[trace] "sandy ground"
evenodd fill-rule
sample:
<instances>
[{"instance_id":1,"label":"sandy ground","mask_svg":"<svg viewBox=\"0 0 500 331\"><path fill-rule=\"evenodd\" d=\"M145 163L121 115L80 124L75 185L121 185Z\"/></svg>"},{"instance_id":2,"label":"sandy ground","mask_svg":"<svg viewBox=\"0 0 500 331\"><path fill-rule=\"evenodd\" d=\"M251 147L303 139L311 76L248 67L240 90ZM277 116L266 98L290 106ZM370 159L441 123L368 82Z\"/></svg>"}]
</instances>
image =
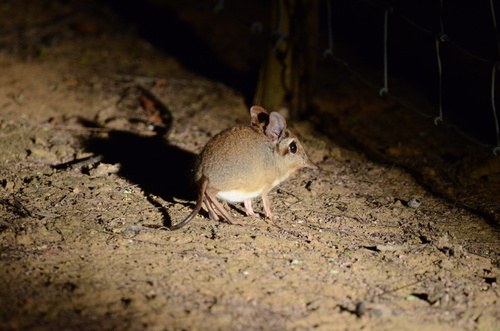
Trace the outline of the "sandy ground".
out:
<instances>
[{"instance_id":1,"label":"sandy ground","mask_svg":"<svg viewBox=\"0 0 500 331\"><path fill-rule=\"evenodd\" d=\"M238 204L227 208L246 226L236 226L209 220L205 211L179 231L164 231L157 227L184 219L194 206L194 194L189 185L189 165L210 137L228 127L249 121L248 107L239 91L186 70L176 59L155 49L131 30L112 28L103 23L97 32L73 28L75 23L87 22L85 16L73 15L71 3L55 5L52 12L63 16L63 20L40 16L43 7L32 6L22 17L13 2L1 12L4 17L3 51L0 56L0 282L0 329L43 329L262 330L458 330L496 330L500 329L499 236L491 212L479 213L458 197L452 202L453 184L437 190L427 184L438 175L430 170L409 174L407 164L373 161L347 143L349 137L333 141L327 129L320 134L317 123L331 115L318 115L314 121L290 123L312 159L322 170L300 170L269 194L277 221L244 217L244 208ZM360 119L339 124L340 129L362 124L362 110L350 110L350 115ZM137 86L153 94L168 110L151 112L151 97ZM22 31L30 38L18 38L15 32L31 14L30 28ZM400 144L385 154L407 157ZM322 109L335 110L331 100L319 100ZM362 105L376 108L382 102L367 98ZM106 11L100 17L116 23L118 19ZM262 212L261 201L256 201L255 211ZM52 41L41 48L43 36ZM356 142L370 140L368 133Z\"/></svg>"}]
</instances>

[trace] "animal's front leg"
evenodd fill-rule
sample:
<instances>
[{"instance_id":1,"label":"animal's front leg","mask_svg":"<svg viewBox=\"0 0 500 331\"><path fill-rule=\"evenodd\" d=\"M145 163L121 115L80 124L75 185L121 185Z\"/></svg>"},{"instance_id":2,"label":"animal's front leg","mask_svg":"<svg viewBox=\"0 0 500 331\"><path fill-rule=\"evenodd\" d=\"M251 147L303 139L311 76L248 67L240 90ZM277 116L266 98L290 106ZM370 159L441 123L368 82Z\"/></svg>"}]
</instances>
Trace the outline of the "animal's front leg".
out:
<instances>
[{"instance_id":1,"label":"animal's front leg","mask_svg":"<svg viewBox=\"0 0 500 331\"><path fill-rule=\"evenodd\" d=\"M262 196L263 207L265 212L265 216L271 220L273 220L273 215L270 209L270 203L267 193L263 193Z\"/></svg>"},{"instance_id":2,"label":"animal's front leg","mask_svg":"<svg viewBox=\"0 0 500 331\"><path fill-rule=\"evenodd\" d=\"M255 217L259 218L259 215L254 212L252 207L252 203L251 199L248 199L244 200L244 205L246 212L247 216Z\"/></svg>"}]
</instances>

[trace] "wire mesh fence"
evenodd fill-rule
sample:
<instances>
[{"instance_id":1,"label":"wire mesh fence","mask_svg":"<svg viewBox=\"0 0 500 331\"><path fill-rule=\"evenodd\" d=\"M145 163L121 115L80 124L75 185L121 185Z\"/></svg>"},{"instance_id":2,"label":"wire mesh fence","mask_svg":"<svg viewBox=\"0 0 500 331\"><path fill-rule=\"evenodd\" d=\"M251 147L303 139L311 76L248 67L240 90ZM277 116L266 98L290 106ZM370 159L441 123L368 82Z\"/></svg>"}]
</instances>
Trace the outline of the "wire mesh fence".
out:
<instances>
[{"instance_id":1,"label":"wire mesh fence","mask_svg":"<svg viewBox=\"0 0 500 331\"><path fill-rule=\"evenodd\" d=\"M344 0L321 0L318 15L320 29L318 43L301 45L305 49L315 49L318 55L344 67L347 71L383 97L392 99L404 108L432 121L437 125L451 128L475 143L491 150L494 155L500 155L500 132L497 106L500 90L496 81L500 67L500 44L495 0L460 2L448 0L430 1ZM281 18L290 13L291 0L277 0L277 22L274 26L264 20L257 20L236 14L227 6L229 1L208 1L194 0L216 15L228 15L240 24L247 26L250 31L268 39L273 50L286 40L293 41L295 36L279 29ZM432 109L416 107L397 87L402 78L428 97L434 105ZM366 75L350 58L342 58L337 49L338 44L347 45L360 55L364 63L376 71L378 75ZM270 6L272 2L261 2L260 5Z\"/></svg>"}]
</instances>

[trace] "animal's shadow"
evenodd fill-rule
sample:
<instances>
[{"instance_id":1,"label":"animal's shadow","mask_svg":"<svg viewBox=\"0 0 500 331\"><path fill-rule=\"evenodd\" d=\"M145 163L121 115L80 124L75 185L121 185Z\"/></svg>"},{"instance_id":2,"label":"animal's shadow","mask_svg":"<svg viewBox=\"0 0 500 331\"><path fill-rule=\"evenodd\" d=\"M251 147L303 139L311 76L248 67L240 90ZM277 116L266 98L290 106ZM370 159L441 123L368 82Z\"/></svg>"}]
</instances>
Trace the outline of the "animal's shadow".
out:
<instances>
[{"instance_id":1,"label":"animal's shadow","mask_svg":"<svg viewBox=\"0 0 500 331\"><path fill-rule=\"evenodd\" d=\"M101 155L103 163L121 163L119 175L138 185L147 193L149 201L161 210L164 217L164 225L169 226L173 223L165 208L161 208L160 204L150 196L155 195L160 197L166 201L173 202L175 198L186 200L197 200L196 187L193 180L196 155L192 153L171 145L160 136L146 137L123 131L113 131L105 138L92 138L85 141L86 149L96 155Z\"/></svg>"}]
</instances>

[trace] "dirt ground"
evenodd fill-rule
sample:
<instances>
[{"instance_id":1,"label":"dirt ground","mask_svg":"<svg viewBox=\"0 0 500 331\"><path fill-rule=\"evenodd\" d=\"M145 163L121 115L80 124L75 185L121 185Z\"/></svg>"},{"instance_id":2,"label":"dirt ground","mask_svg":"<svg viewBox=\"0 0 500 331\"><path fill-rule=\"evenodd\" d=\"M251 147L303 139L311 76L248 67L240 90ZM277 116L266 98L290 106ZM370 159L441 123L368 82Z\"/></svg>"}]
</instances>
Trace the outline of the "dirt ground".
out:
<instances>
[{"instance_id":1,"label":"dirt ground","mask_svg":"<svg viewBox=\"0 0 500 331\"><path fill-rule=\"evenodd\" d=\"M156 228L183 219L193 208L195 194L189 186L190 164L209 138L228 127L249 121L248 105L239 91L185 69L178 60L154 47L105 8L90 16L73 2L42 1L26 6L22 0L1 4L0 109L0 329L171 330L500 330L500 317L498 204L495 172L475 173L460 182L451 176L468 164L466 155L456 167L438 164L433 153L424 158L427 163L412 167L423 152L388 143L389 136L374 142L371 130L360 129L373 113L365 110L396 112L390 103L364 93L349 79L342 95L346 100L356 94L356 107L330 99L318 99L319 110L327 111L308 121L289 123L320 170L300 170L269 194L276 221L244 217L243 206L235 205L228 208L246 227L211 221L204 212L179 231L166 231ZM421 143L432 143L433 131ZM450 154L468 155L452 147ZM263 209L259 200L255 203L256 212ZM482 209L473 201L484 201Z\"/></svg>"}]
</instances>

